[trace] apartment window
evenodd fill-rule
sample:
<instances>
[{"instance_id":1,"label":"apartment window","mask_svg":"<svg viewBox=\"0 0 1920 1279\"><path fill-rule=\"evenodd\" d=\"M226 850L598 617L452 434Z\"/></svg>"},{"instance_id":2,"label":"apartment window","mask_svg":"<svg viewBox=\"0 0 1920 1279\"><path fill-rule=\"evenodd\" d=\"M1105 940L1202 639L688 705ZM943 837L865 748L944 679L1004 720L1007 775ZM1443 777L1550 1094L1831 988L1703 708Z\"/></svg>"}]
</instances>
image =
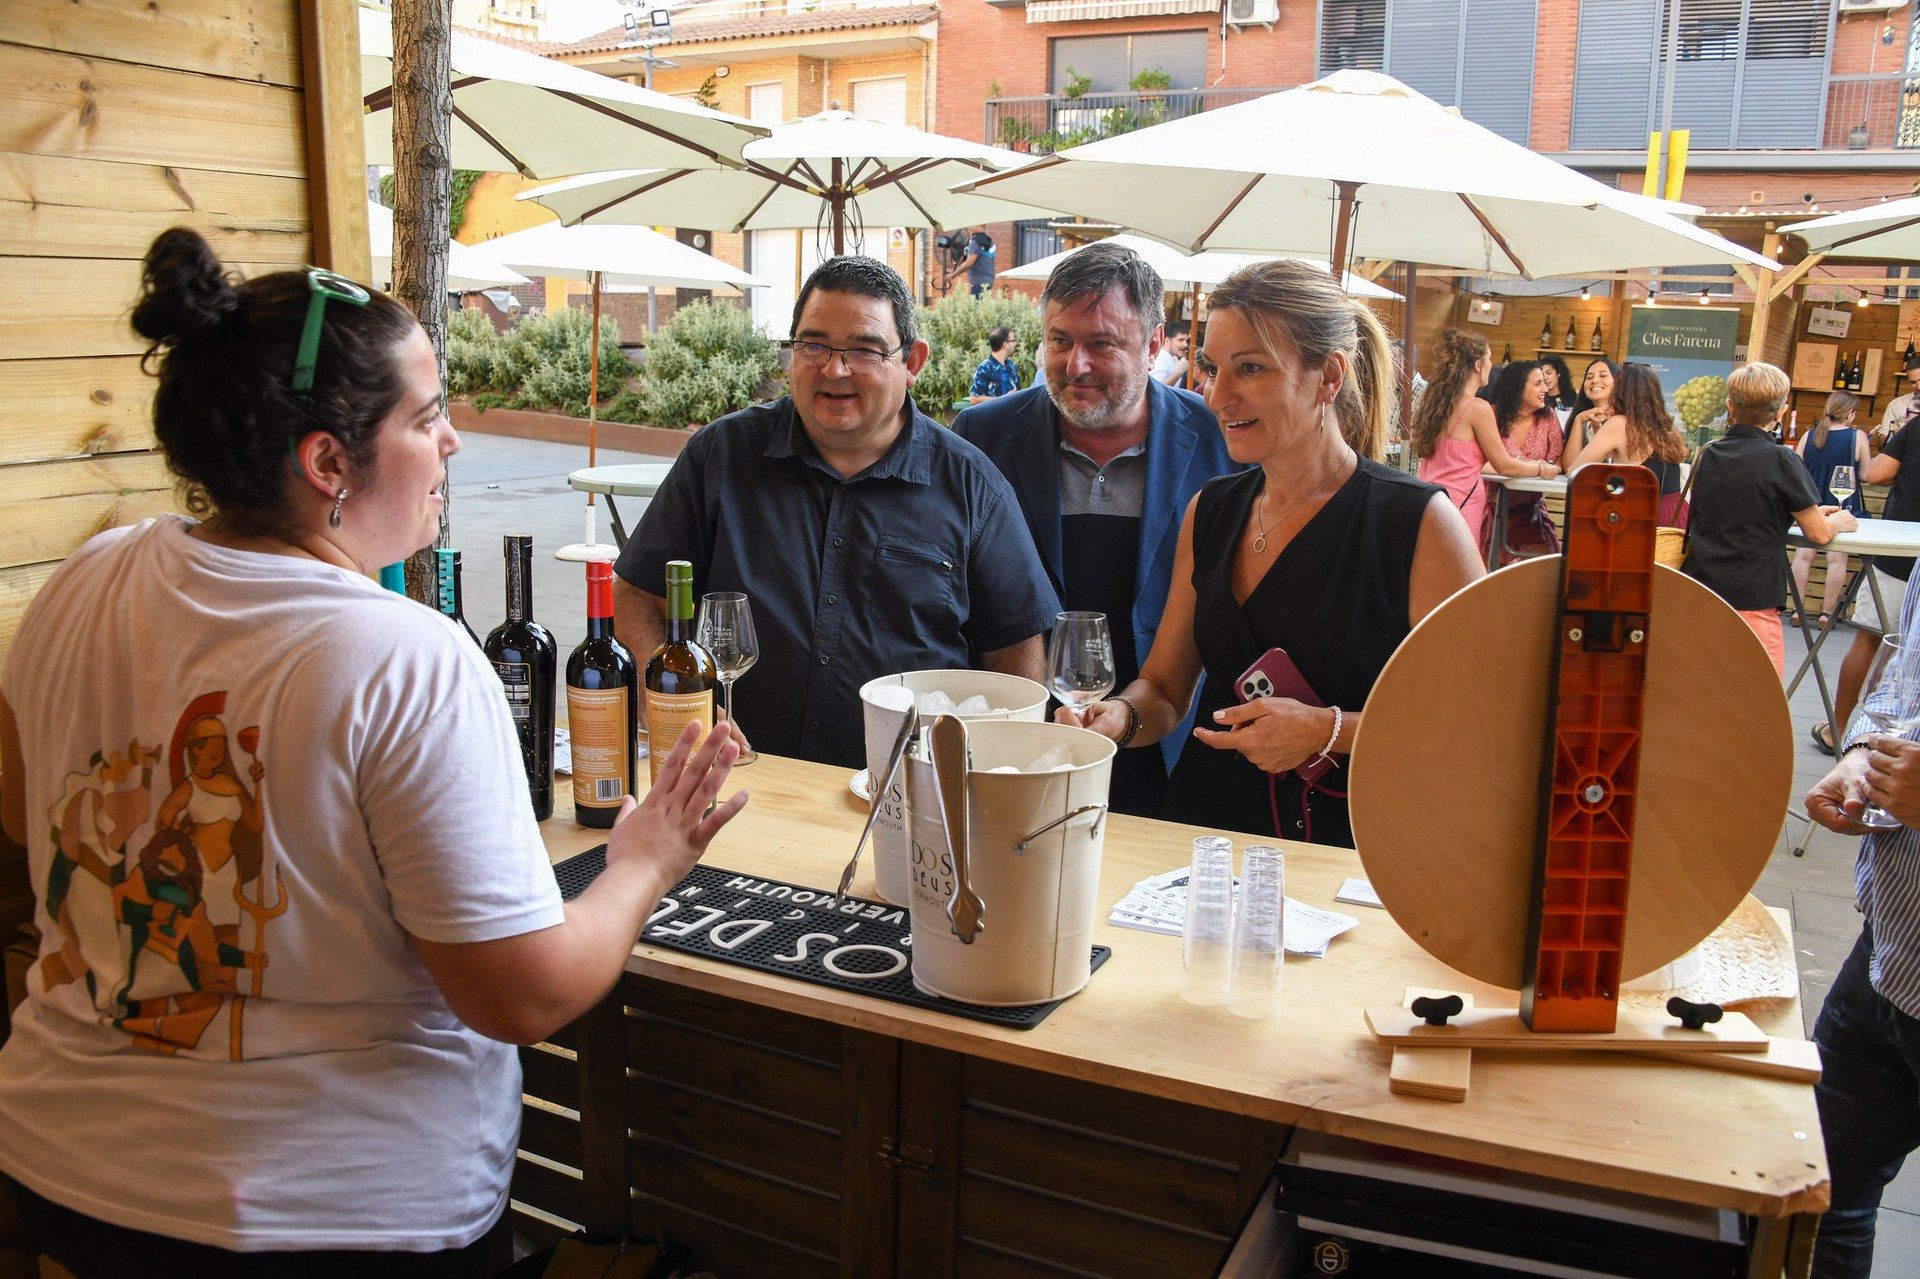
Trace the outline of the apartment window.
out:
<instances>
[{"instance_id":1,"label":"apartment window","mask_svg":"<svg viewBox=\"0 0 1920 1279\"><path fill-rule=\"evenodd\" d=\"M1389 0L1320 0L1318 20L1318 66L1320 75L1343 69L1386 70L1386 37Z\"/></svg>"},{"instance_id":2,"label":"apartment window","mask_svg":"<svg viewBox=\"0 0 1920 1279\"><path fill-rule=\"evenodd\" d=\"M749 120L756 124L771 126L780 124L784 121L782 84L776 82L747 86L747 115Z\"/></svg>"},{"instance_id":3,"label":"apartment window","mask_svg":"<svg viewBox=\"0 0 1920 1279\"><path fill-rule=\"evenodd\" d=\"M905 77L886 78L854 81L852 85L852 111L856 116L899 125L907 124L907 82Z\"/></svg>"},{"instance_id":4,"label":"apartment window","mask_svg":"<svg viewBox=\"0 0 1920 1279\"><path fill-rule=\"evenodd\" d=\"M1125 92L1138 74L1151 70L1166 72L1173 89L1198 89L1206 83L1207 55L1207 32L1203 29L1186 31L1062 38L1051 40L1051 93L1063 93L1075 75L1088 78L1090 91L1098 93Z\"/></svg>"}]
</instances>

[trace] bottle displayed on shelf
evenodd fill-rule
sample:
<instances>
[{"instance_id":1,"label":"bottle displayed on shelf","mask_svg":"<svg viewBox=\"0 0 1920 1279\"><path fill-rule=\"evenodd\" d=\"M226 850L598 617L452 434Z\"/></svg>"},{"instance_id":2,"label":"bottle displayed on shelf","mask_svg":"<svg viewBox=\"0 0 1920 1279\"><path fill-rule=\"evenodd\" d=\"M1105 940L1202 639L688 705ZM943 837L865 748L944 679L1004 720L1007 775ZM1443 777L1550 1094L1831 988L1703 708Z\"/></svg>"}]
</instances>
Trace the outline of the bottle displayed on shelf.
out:
<instances>
[{"instance_id":1,"label":"bottle displayed on shelf","mask_svg":"<svg viewBox=\"0 0 1920 1279\"><path fill-rule=\"evenodd\" d=\"M1596 317L1591 334L1589 345L1590 352L1601 353L1604 345L1602 326L1600 319Z\"/></svg>"},{"instance_id":2,"label":"bottle displayed on shelf","mask_svg":"<svg viewBox=\"0 0 1920 1279\"><path fill-rule=\"evenodd\" d=\"M624 797L633 791L637 717L638 669L629 651L615 636L610 562L598 560L587 562L587 635L570 655L566 667L566 689L571 745L573 789L577 820L586 827L611 828Z\"/></svg>"},{"instance_id":3,"label":"bottle displayed on shelf","mask_svg":"<svg viewBox=\"0 0 1920 1279\"><path fill-rule=\"evenodd\" d=\"M508 535L503 538L506 619L488 634L482 647L502 683L517 732L536 821L550 817L553 805L553 752L557 664L557 646L550 632L534 620L531 600L532 536Z\"/></svg>"},{"instance_id":4,"label":"bottle displayed on shelf","mask_svg":"<svg viewBox=\"0 0 1920 1279\"><path fill-rule=\"evenodd\" d=\"M1914 364L1916 360L1916 348L1914 340L1909 336L1902 358L1902 369Z\"/></svg>"},{"instance_id":5,"label":"bottle displayed on shelf","mask_svg":"<svg viewBox=\"0 0 1920 1279\"><path fill-rule=\"evenodd\" d=\"M1800 435L1797 419L1797 408L1790 411L1785 437L1783 443L1790 447L1796 444Z\"/></svg>"},{"instance_id":6,"label":"bottle displayed on shelf","mask_svg":"<svg viewBox=\"0 0 1920 1279\"><path fill-rule=\"evenodd\" d=\"M718 669L712 654L697 641L690 561L674 560L666 563L666 638L650 657L645 668L646 711L650 750L650 775L656 779L660 765L690 721L699 724L702 738L713 728L713 694L718 685Z\"/></svg>"},{"instance_id":7,"label":"bottle displayed on shelf","mask_svg":"<svg viewBox=\"0 0 1920 1279\"><path fill-rule=\"evenodd\" d=\"M480 640L464 617L461 581L461 551L449 548L437 548L435 552L436 584L436 598L438 610L457 624L476 645L480 647Z\"/></svg>"},{"instance_id":8,"label":"bottle displayed on shelf","mask_svg":"<svg viewBox=\"0 0 1920 1279\"><path fill-rule=\"evenodd\" d=\"M1850 366L1846 351L1842 347L1839 351L1832 385L1832 389L1839 390L1847 390L1848 375Z\"/></svg>"},{"instance_id":9,"label":"bottle displayed on shelf","mask_svg":"<svg viewBox=\"0 0 1920 1279\"><path fill-rule=\"evenodd\" d=\"M1565 336L1565 349L1570 351L1578 349L1578 337L1575 325L1575 317L1569 315Z\"/></svg>"},{"instance_id":10,"label":"bottle displayed on shelf","mask_svg":"<svg viewBox=\"0 0 1920 1279\"><path fill-rule=\"evenodd\" d=\"M1848 370L1847 381L1847 389L1854 392L1862 391L1864 378L1863 359L1863 352L1856 351L1854 358Z\"/></svg>"},{"instance_id":11,"label":"bottle displayed on shelf","mask_svg":"<svg viewBox=\"0 0 1920 1279\"><path fill-rule=\"evenodd\" d=\"M1507 342L1503 346L1501 362L1504 365L1513 361L1511 342Z\"/></svg>"},{"instance_id":12,"label":"bottle displayed on shelf","mask_svg":"<svg viewBox=\"0 0 1920 1279\"><path fill-rule=\"evenodd\" d=\"M1554 338L1552 316L1548 314L1545 318L1539 343L1540 349L1551 349Z\"/></svg>"}]
</instances>

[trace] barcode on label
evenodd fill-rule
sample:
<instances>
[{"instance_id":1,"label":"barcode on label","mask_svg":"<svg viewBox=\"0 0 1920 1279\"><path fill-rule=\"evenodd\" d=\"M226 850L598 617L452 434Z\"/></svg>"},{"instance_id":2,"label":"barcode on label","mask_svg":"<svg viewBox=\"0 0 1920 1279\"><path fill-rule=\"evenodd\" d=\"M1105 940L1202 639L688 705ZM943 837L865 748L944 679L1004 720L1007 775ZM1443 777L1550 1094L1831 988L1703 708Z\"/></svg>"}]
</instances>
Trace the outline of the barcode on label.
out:
<instances>
[{"instance_id":1,"label":"barcode on label","mask_svg":"<svg viewBox=\"0 0 1920 1279\"><path fill-rule=\"evenodd\" d=\"M614 801L623 798L623 790L620 778L600 778L594 780L594 796L597 801Z\"/></svg>"},{"instance_id":2,"label":"barcode on label","mask_svg":"<svg viewBox=\"0 0 1920 1279\"><path fill-rule=\"evenodd\" d=\"M530 719L530 707L523 704L515 704L510 706L512 718L517 721Z\"/></svg>"}]
</instances>

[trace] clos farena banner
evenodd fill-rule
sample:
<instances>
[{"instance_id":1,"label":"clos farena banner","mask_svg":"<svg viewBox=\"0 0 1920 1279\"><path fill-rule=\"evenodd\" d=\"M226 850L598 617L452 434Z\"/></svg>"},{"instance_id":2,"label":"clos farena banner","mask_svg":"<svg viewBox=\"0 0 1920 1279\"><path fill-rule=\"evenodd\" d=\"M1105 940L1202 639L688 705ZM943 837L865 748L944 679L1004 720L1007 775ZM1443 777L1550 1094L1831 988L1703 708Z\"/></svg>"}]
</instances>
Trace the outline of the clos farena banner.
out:
<instances>
[{"instance_id":1,"label":"clos farena banner","mask_svg":"<svg viewBox=\"0 0 1920 1279\"><path fill-rule=\"evenodd\" d=\"M1660 379L1668 410L1694 445L1724 431L1727 393L1726 380L1735 366L1740 312L1735 308L1668 306L1632 307L1626 360L1650 366Z\"/></svg>"}]
</instances>

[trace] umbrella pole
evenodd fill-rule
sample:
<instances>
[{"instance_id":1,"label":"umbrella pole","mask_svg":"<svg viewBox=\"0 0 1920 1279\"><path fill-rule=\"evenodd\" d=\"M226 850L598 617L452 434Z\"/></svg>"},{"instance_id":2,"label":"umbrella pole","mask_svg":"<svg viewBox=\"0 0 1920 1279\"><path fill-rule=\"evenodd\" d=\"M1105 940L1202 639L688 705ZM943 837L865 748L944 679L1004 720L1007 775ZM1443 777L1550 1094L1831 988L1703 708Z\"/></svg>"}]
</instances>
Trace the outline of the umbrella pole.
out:
<instances>
[{"instance_id":1,"label":"umbrella pole","mask_svg":"<svg viewBox=\"0 0 1920 1279\"><path fill-rule=\"evenodd\" d=\"M1332 249L1331 267L1336 281L1343 281L1346 273L1353 206L1358 183L1342 181L1336 183L1338 197L1337 218Z\"/></svg>"},{"instance_id":2,"label":"umbrella pole","mask_svg":"<svg viewBox=\"0 0 1920 1279\"><path fill-rule=\"evenodd\" d=\"M1417 362L1416 305L1417 265L1411 261L1402 262L1402 329L1403 355L1399 391L1399 433L1401 437L1401 470L1411 470L1408 455L1411 449L1409 434L1413 409L1413 391Z\"/></svg>"},{"instance_id":3,"label":"umbrella pole","mask_svg":"<svg viewBox=\"0 0 1920 1279\"><path fill-rule=\"evenodd\" d=\"M1197 281L1191 284L1188 326L1189 344L1188 366L1186 372L1186 388L1191 391L1196 383L1195 371L1198 355L1198 342L1197 331L1200 287Z\"/></svg>"},{"instance_id":4,"label":"umbrella pole","mask_svg":"<svg viewBox=\"0 0 1920 1279\"><path fill-rule=\"evenodd\" d=\"M843 161L837 157L832 160L830 205L833 221L833 244L835 257L844 255L845 227L844 223L845 203L845 194L843 186Z\"/></svg>"},{"instance_id":5,"label":"umbrella pole","mask_svg":"<svg viewBox=\"0 0 1920 1279\"><path fill-rule=\"evenodd\" d=\"M597 425L597 402L598 398L601 303L601 273L596 270L591 273L592 313L592 328L590 340L590 378L588 430L589 467L596 465ZM589 506L593 506L594 494L589 490Z\"/></svg>"}]
</instances>

